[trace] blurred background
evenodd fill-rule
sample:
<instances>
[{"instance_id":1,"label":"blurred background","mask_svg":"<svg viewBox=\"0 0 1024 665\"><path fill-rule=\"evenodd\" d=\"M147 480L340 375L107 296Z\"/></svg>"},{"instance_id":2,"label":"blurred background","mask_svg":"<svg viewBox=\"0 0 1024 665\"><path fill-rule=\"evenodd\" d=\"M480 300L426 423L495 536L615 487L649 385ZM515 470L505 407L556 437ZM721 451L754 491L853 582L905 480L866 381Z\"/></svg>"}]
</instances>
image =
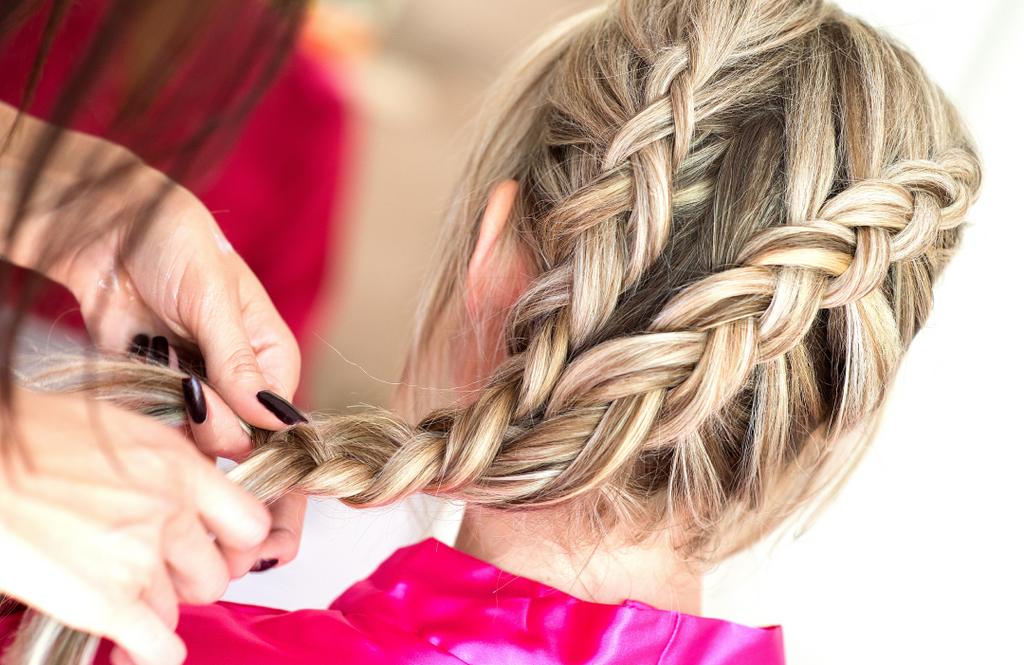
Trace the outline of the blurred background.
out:
<instances>
[{"instance_id":1,"label":"blurred background","mask_svg":"<svg viewBox=\"0 0 1024 665\"><path fill-rule=\"evenodd\" d=\"M838 0L844 8L890 30L913 50L963 110L982 145L987 179L962 251L939 287L934 315L908 355L876 444L844 493L807 533L784 533L755 551L720 565L707 582L705 614L753 625L783 624L791 664L1024 662L1015 643L1023 617L1024 575L1021 571L1024 451L1021 328L1023 299L1016 271L1024 234L1018 197L1024 177L1020 79L1024 56L1024 4L1018 0ZM419 287L466 145L469 125L488 86L512 57L554 22L592 4L581 0L320 0L305 31L302 48L326 66L343 98L349 137L336 203L327 286L306 340L304 408L337 411L364 404L387 405L398 374ZM292 565L233 583L227 599L291 608L324 606L350 584L371 572L395 547L417 541L429 532L451 535L457 518L445 513L424 518L417 504L360 513L331 502L311 504L303 550Z\"/></svg>"}]
</instances>

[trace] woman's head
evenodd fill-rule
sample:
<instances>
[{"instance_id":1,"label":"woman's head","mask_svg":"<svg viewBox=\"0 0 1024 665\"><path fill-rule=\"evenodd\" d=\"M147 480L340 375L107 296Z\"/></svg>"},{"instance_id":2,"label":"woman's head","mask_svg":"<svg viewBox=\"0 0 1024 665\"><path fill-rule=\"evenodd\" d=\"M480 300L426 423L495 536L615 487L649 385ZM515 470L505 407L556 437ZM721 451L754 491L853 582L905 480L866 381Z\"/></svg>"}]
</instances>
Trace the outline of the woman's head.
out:
<instances>
[{"instance_id":1,"label":"woman's head","mask_svg":"<svg viewBox=\"0 0 1024 665\"><path fill-rule=\"evenodd\" d=\"M408 370L412 384L437 371L442 355L456 368L470 366L481 383L477 401L437 422L446 439L441 484L458 496L504 508L568 506L585 528L616 529L640 538L655 529L680 525L678 543L696 551L717 542L719 555L743 546L828 489L852 466L905 348L930 312L933 281L958 245L964 216L979 187L978 157L957 113L912 57L887 37L826 3L809 1L624 0L569 21L531 52L495 95L456 198ZM520 183L511 213L486 266L468 274L486 206L496 185L507 178Z\"/></svg>"}]
</instances>

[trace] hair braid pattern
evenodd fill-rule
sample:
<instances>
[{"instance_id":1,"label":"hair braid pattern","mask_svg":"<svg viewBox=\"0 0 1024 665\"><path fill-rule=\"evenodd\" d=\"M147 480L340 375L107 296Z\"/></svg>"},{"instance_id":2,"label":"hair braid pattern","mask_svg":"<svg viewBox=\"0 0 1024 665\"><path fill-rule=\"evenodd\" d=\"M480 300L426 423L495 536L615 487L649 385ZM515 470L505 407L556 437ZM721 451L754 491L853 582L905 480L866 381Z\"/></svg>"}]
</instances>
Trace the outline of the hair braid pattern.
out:
<instances>
[{"instance_id":1,"label":"hair braid pattern","mask_svg":"<svg viewBox=\"0 0 1024 665\"><path fill-rule=\"evenodd\" d=\"M855 452L838 448L851 432L868 425L909 342L930 312L933 281L957 246L963 221L980 185L979 160L953 108L908 54L867 26L816 0L623 0L564 26L525 59L496 97L456 199L410 365L443 351L455 325L466 325L465 273L489 190L504 177L520 181L519 200L504 243L535 269L525 290L504 314L504 358L472 402L434 411L414 426L387 412L320 418L283 432L253 432L258 451L232 473L268 500L290 490L335 498L356 506L383 505L422 491L506 509L562 505L638 535L665 523L681 525L681 543L697 551L716 538L724 555L748 543L827 488ZM88 383L70 386L175 417L177 377L160 369L115 363L91 369ZM141 388L140 372L168 385L168 393Z\"/></svg>"}]
</instances>

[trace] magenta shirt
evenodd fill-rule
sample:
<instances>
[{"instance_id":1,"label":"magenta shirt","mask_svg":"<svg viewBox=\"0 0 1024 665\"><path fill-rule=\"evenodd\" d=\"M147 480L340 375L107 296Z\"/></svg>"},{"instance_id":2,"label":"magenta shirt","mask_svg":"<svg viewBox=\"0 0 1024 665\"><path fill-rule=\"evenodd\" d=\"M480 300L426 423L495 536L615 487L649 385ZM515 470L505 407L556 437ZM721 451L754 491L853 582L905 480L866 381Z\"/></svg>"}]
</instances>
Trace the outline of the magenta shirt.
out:
<instances>
[{"instance_id":1,"label":"magenta shirt","mask_svg":"<svg viewBox=\"0 0 1024 665\"><path fill-rule=\"evenodd\" d=\"M326 610L288 611L231 603L198 607L182 606L178 631L188 647L187 665L266 665L307 664L325 665L357 663L447 665L471 664L564 665L580 663L646 665L783 665L784 657L781 627L752 628L730 622L659 610L633 600L616 606L583 601L548 586L506 572L430 539L397 551L367 579L352 586ZM0 637L15 628L17 616L0 620ZM111 646L105 642L96 663L106 663Z\"/></svg>"}]
</instances>

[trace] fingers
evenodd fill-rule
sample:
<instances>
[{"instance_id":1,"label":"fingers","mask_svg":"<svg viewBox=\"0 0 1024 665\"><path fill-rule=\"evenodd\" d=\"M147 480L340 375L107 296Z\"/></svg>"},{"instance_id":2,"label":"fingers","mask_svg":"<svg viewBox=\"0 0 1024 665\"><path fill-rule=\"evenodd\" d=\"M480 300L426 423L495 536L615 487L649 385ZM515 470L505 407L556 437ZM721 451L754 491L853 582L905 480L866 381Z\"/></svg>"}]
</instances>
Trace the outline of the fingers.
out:
<instances>
[{"instance_id":1,"label":"fingers","mask_svg":"<svg viewBox=\"0 0 1024 665\"><path fill-rule=\"evenodd\" d=\"M215 391L206 391L196 377L182 378L182 390L193 438L198 448L205 454L239 461L248 455L252 450L251 440L242 427L232 410Z\"/></svg>"},{"instance_id":2,"label":"fingers","mask_svg":"<svg viewBox=\"0 0 1024 665\"><path fill-rule=\"evenodd\" d=\"M178 596L166 569L161 568L151 579L143 594L135 602L121 607L119 612L109 617L109 628L102 631L103 635L117 644L119 648L131 658L126 660L122 654L120 662L137 665L179 665L184 661L186 654L184 643L174 632L178 619Z\"/></svg>"},{"instance_id":3,"label":"fingers","mask_svg":"<svg viewBox=\"0 0 1024 665\"><path fill-rule=\"evenodd\" d=\"M80 301L91 335L102 348L122 348L134 334L159 332L171 339L197 345L205 360L209 382L243 420L261 428L277 430L289 425L258 401L257 394L268 390L289 401L297 386L300 363L298 345L264 289L242 259L225 245L212 217L196 197L176 185L163 197L158 215L137 240L130 255L120 256L121 246L108 237L79 249L60 277ZM151 183L163 189L169 182L156 171L146 169L139 171L148 192ZM148 352L154 361L166 361L161 349L151 343ZM118 265L117 288L109 288L110 265Z\"/></svg>"},{"instance_id":4,"label":"fingers","mask_svg":"<svg viewBox=\"0 0 1024 665\"><path fill-rule=\"evenodd\" d=\"M294 559L298 553L307 502L303 495L289 494L274 502L270 507L272 525L268 536L259 548L246 548L252 543L240 543L231 540L229 535L218 539L222 554L229 563L229 573L232 578L240 577L247 572L267 569ZM193 435L200 450L207 454L241 460L251 452L251 441L242 429L233 413L214 391L204 391L201 382L193 376L182 380L186 407L192 426ZM290 421L301 416L289 403L270 399L266 402L279 413L282 420ZM218 418L226 425L222 427L217 425ZM267 399L266 394L261 394L261 399ZM200 506L204 500L199 498ZM211 514L213 520L217 515Z\"/></svg>"},{"instance_id":5,"label":"fingers","mask_svg":"<svg viewBox=\"0 0 1024 665\"><path fill-rule=\"evenodd\" d=\"M251 342L265 376L275 392L289 399L293 397L299 382L301 359L298 345L293 335L265 294L263 287L251 276L251 285L240 290L241 298L250 301L246 314Z\"/></svg>"},{"instance_id":6,"label":"fingers","mask_svg":"<svg viewBox=\"0 0 1024 665\"><path fill-rule=\"evenodd\" d=\"M204 298L201 309L196 314L197 319L191 326L205 360L209 382L224 399L227 404L246 422L265 429L278 430L289 425L260 402L257 396L265 391L284 393L286 399L291 396L294 386L284 384L273 375L265 376L261 363L242 317L242 306L236 294L227 293L216 299ZM299 359L298 348L291 333L267 300L268 309L255 306L264 313L253 324L261 337L260 351L269 364L277 368L286 363L298 367Z\"/></svg>"},{"instance_id":7,"label":"fingers","mask_svg":"<svg viewBox=\"0 0 1024 665\"><path fill-rule=\"evenodd\" d=\"M232 486L227 491L222 484L227 482L218 472L211 476L205 473L198 484L196 502L204 522L217 539L219 555L205 534L195 532L173 540L178 546L168 554L175 586L183 602L199 603L212 601L221 595L227 576L235 578L261 566L265 569L294 559L298 552L307 500L302 495L287 495L271 507L272 526L267 527L265 509L256 523L242 529L236 515L232 515L232 504L244 511L260 505L254 498ZM239 460L251 453L251 441L232 410L216 391L206 390L196 377L182 378L182 392L194 439L200 451L208 455ZM133 340L131 351L135 356L163 364L174 359L176 355L163 338L149 338L138 334ZM289 402L273 392L262 390L257 395L257 401L282 424L292 425L305 418Z\"/></svg>"},{"instance_id":8,"label":"fingers","mask_svg":"<svg viewBox=\"0 0 1024 665\"><path fill-rule=\"evenodd\" d=\"M150 336L140 332L133 337L129 347L128 353L130 357L141 359L146 359L148 355L150 343Z\"/></svg>"},{"instance_id":9,"label":"fingers","mask_svg":"<svg viewBox=\"0 0 1024 665\"><path fill-rule=\"evenodd\" d=\"M296 494L286 494L272 504L270 508L272 523L270 534L259 550L260 561L271 561L275 560L280 564L285 564L293 560L297 556L299 548L307 505L307 499L304 495Z\"/></svg>"},{"instance_id":10,"label":"fingers","mask_svg":"<svg viewBox=\"0 0 1024 665\"><path fill-rule=\"evenodd\" d=\"M129 357L140 361L169 367L175 370L179 369L179 357L177 351L170 343L167 337L160 335L150 336L144 333L138 333L132 338L127 351Z\"/></svg>"},{"instance_id":11,"label":"fingers","mask_svg":"<svg viewBox=\"0 0 1024 665\"><path fill-rule=\"evenodd\" d=\"M193 376L182 379L182 393L190 424L190 429L197 447L206 455L231 459L239 461L252 451L251 441L233 412L215 392L207 393L199 379ZM150 337L142 332L134 336L128 351L130 357L147 362L156 363L178 369L178 354L163 336Z\"/></svg>"},{"instance_id":12,"label":"fingers","mask_svg":"<svg viewBox=\"0 0 1024 665\"><path fill-rule=\"evenodd\" d=\"M185 656L183 646L172 632L177 620L178 600L206 603L220 595L233 568L239 575L250 568L271 529L271 514L255 498L226 479L178 432L101 402L86 404L79 398L17 391L13 401L17 406L18 426L35 468L14 491L0 482L3 530L10 533L4 548L4 589L71 626L108 637L122 646L122 660L144 665L179 665Z\"/></svg>"},{"instance_id":13,"label":"fingers","mask_svg":"<svg viewBox=\"0 0 1024 665\"><path fill-rule=\"evenodd\" d=\"M196 475L196 505L203 522L215 538L231 577L239 577L249 570L256 558L258 549L266 540L271 528L271 514L254 496L228 481L213 465L204 462Z\"/></svg>"},{"instance_id":14,"label":"fingers","mask_svg":"<svg viewBox=\"0 0 1024 665\"><path fill-rule=\"evenodd\" d=\"M104 635L119 645L115 651L122 650L130 656L131 662L135 665L179 665L184 661L186 654L184 643L173 631L173 623L169 627L146 601L140 598L135 604L127 607L112 623L112 629ZM123 654L119 656L111 656L114 662L125 662Z\"/></svg>"},{"instance_id":15,"label":"fingers","mask_svg":"<svg viewBox=\"0 0 1024 665\"><path fill-rule=\"evenodd\" d=\"M221 552L211 539L207 531L195 520L188 520L166 538L166 557L173 586L172 593L176 593L178 602L196 605L211 603L219 599L224 593L230 580L229 571Z\"/></svg>"},{"instance_id":16,"label":"fingers","mask_svg":"<svg viewBox=\"0 0 1024 665\"><path fill-rule=\"evenodd\" d=\"M232 410L215 392L206 393L201 382L196 376L182 378L182 394L190 424L190 429L197 447L208 456L225 458L237 461L248 455L252 450L251 441ZM128 351L130 357L147 362L169 366L173 369L178 369L179 355L163 336L150 337L143 333L134 336Z\"/></svg>"},{"instance_id":17,"label":"fingers","mask_svg":"<svg viewBox=\"0 0 1024 665\"><path fill-rule=\"evenodd\" d=\"M179 598L169 572L165 568L161 568L151 579L149 585L145 590L142 596L142 602L153 611L154 615L166 626L172 630L176 628L179 616L178 603L182 602ZM117 622L121 622L119 616Z\"/></svg>"}]
</instances>

